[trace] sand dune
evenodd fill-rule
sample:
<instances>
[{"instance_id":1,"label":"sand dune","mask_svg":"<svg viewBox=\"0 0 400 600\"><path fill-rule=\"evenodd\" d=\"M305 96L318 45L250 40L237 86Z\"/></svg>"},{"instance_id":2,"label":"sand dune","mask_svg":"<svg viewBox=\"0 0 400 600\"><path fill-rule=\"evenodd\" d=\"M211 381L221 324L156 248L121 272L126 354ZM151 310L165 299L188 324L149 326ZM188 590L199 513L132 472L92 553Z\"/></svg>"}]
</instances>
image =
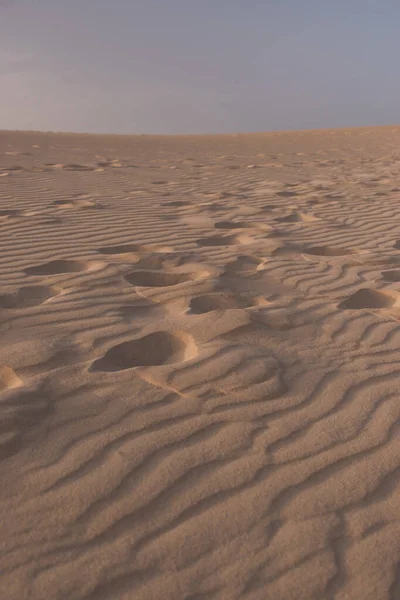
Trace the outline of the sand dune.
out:
<instances>
[{"instance_id":1,"label":"sand dune","mask_svg":"<svg viewBox=\"0 0 400 600\"><path fill-rule=\"evenodd\" d=\"M400 596L400 406L398 389L400 337L400 127L208 137L96 136L4 132L0 134L0 284L0 511L1 517L0 598L6 600L397 600Z\"/></svg>"}]
</instances>

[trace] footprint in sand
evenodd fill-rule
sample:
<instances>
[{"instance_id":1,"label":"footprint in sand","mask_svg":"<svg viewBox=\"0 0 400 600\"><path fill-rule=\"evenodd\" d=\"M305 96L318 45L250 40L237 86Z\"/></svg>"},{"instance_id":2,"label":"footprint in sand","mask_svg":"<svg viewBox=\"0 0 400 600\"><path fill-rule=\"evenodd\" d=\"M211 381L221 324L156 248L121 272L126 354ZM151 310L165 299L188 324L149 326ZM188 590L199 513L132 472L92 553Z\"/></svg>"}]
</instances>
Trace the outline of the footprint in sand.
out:
<instances>
[{"instance_id":1,"label":"footprint in sand","mask_svg":"<svg viewBox=\"0 0 400 600\"><path fill-rule=\"evenodd\" d=\"M77 164L68 164L66 165L62 165L61 169L68 171L92 171L96 170L96 168L92 166Z\"/></svg>"},{"instance_id":2,"label":"footprint in sand","mask_svg":"<svg viewBox=\"0 0 400 600\"><path fill-rule=\"evenodd\" d=\"M282 191L276 192L276 195L282 197L294 197L298 195L298 192L294 191L290 191L289 190L285 191Z\"/></svg>"},{"instance_id":3,"label":"footprint in sand","mask_svg":"<svg viewBox=\"0 0 400 600\"><path fill-rule=\"evenodd\" d=\"M104 356L93 363L91 370L96 371L119 371L129 369L136 367L143 367L156 366L181 362L193 358L197 353L197 348L194 339L188 334L181 332L176 332L172 333L165 331L158 331L137 339L131 340L117 345L108 350Z\"/></svg>"},{"instance_id":4,"label":"footprint in sand","mask_svg":"<svg viewBox=\"0 0 400 600\"><path fill-rule=\"evenodd\" d=\"M274 221L282 223L310 223L319 221L321 220L313 215L301 212L292 212L292 213L283 217L275 217Z\"/></svg>"},{"instance_id":5,"label":"footprint in sand","mask_svg":"<svg viewBox=\"0 0 400 600\"><path fill-rule=\"evenodd\" d=\"M98 252L109 255L114 255L132 253L168 253L173 252L173 248L168 246L143 245L135 244L122 244L120 245L103 247L98 249Z\"/></svg>"},{"instance_id":6,"label":"footprint in sand","mask_svg":"<svg viewBox=\"0 0 400 600\"><path fill-rule=\"evenodd\" d=\"M53 204L61 209L67 209L80 208L84 209L95 208L102 208L102 205L93 200L85 199L73 199L71 200L59 200L54 202Z\"/></svg>"},{"instance_id":7,"label":"footprint in sand","mask_svg":"<svg viewBox=\"0 0 400 600\"><path fill-rule=\"evenodd\" d=\"M233 235L231 236L214 236L203 238L197 240L197 245L202 247L223 246L231 246L248 244L252 242L252 238L248 236L240 235Z\"/></svg>"},{"instance_id":8,"label":"footprint in sand","mask_svg":"<svg viewBox=\"0 0 400 600\"><path fill-rule=\"evenodd\" d=\"M73 273L95 271L104 267L106 263L99 261L90 261L67 259L60 259L25 269L25 273L28 275L54 275L66 273Z\"/></svg>"},{"instance_id":9,"label":"footprint in sand","mask_svg":"<svg viewBox=\"0 0 400 600\"><path fill-rule=\"evenodd\" d=\"M9 309L20 309L33 307L41 304L47 300L57 295L59 292L58 288L47 286L25 286L12 293L6 294L0 296L0 308Z\"/></svg>"},{"instance_id":10,"label":"footprint in sand","mask_svg":"<svg viewBox=\"0 0 400 600\"><path fill-rule=\"evenodd\" d=\"M190 280L191 278L185 273L173 273L160 270L137 270L125 275L125 280L132 285L143 287L168 287L180 284Z\"/></svg>"},{"instance_id":11,"label":"footprint in sand","mask_svg":"<svg viewBox=\"0 0 400 600\"><path fill-rule=\"evenodd\" d=\"M21 172L25 170L23 167L19 166L11 166L6 169L10 172Z\"/></svg>"},{"instance_id":12,"label":"footprint in sand","mask_svg":"<svg viewBox=\"0 0 400 600\"><path fill-rule=\"evenodd\" d=\"M271 231L272 227L266 223L254 222L246 222L224 221L220 221L213 224L216 229L230 230L239 229L249 229L261 231Z\"/></svg>"},{"instance_id":13,"label":"footprint in sand","mask_svg":"<svg viewBox=\"0 0 400 600\"><path fill-rule=\"evenodd\" d=\"M399 282L400 280L400 270L389 270L391 271L386 271L382 273L382 277L384 281L393 282Z\"/></svg>"},{"instance_id":14,"label":"footprint in sand","mask_svg":"<svg viewBox=\"0 0 400 600\"><path fill-rule=\"evenodd\" d=\"M139 319L157 318L165 315L166 311L165 307L159 304L152 302L145 298L140 298L140 301L135 301L131 304L120 306L117 310L117 314L127 321L131 321Z\"/></svg>"},{"instance_id":15,"label":"footprint in sand","mask_svg":"<svg viewBox=\"0 0 400 600\"><path fill-rule=\"evenodd\" d=\"M349 255L353 255L358 253L356 249L351 248L347 248L324 246L312 246L314 247L309 247L302 250L302 253L311 255L320 256L333 257L337 257Z\"/></svg>"},{"instance_id":16,"label":"footprint in sand","mask_svg":"<svg viewBox=\"0 0 400 600\"><path fill-rule=\"evenodd\" d=\"M224 274L227 275L249 275L254 274L260 270L262 266L265 262L265 259L260 258L254 255L240 255L233 261L226 264Z\"/></svg>"},{"instance_id":17,"label":"footprint in sand","mask_svg":"<svg viewBox=\"0 0 400 600\"><path fill-rule=\"evenodd\" d=\"M242 222L224 221L219 221L214 224L215 229L228 229L226 230L233 229L241 229L246 228L249 226L247 224Z\"/></svg>"},{"instance_id":18,"label":"footprint in sand","mask_svg":"<svg viewBox=\"0 0 400 600\"><path fill-rule=\"evenodd\" d=\"M189 305L190 312L193 314L203 314L218 310L223 311L231 309L241 309L248 308L252 304L237 295L220 293L214 293L212 294L206 294L192 298Z\"/></svg>"},{"instance_id":19,"label":"footprint in sand","mask_svg":"<svg viewBox=\"0 0 400 600\"><path fill-rule=\"evenodd\" d=\"M389 308L395 305L398 300L398 294L392 292L375 290L373 289L364 288L359 290L339 304L339 308L346 309L380 309Z\"/></svg>"},{"instance_id":20,"label":"footprint in sand","mask_svg":"<svg viewBox=\"0 0 400 600\"><path fill-rule=\"evenodd\" d=\"M226 206L220 203L204 203L200 205L199 205L203 211L204 210L211 212L220 212L226 210Z\"/></svg>"},{"instance_id":21,"label":"footprint in sand","mask_svg":"<svg viewBox=\"0 0 400 600\"><path fill-rule=\"evenodd\" d=\"M8 209L9 210L3 209L5 210L0 210L0 220L3 220L14 217L24 216L25 212L20 210Z\"/></svg>"},{"instance_id":22,"label":"footprint in sand","mask_svg":"<svg viewBox=\"0 0 400 600\"><path fill-rule=\"evenodd\" d=\"M103 160L97 163L97 166L101 168L105 168L109 167L114 168L120 168L124 166L120 161L119 159L111 159L107 160Z\"/></svg>"},{"instance_id":23,"label":"footprint in sand","mask_svg":"<svg viewBox=\"0 0 400 600\"><path fill-rule=\"evenodd\" d=\"M72 198L76 199L77 200L86 200L91 198L91 194L87 193L74 193L73 195L72 193Z\"/></svg>"},{"instance_id":24,"label":"footprint in sand","mask_svg":"<svg viewBox=\"0 0 400 600\"><path fill-rule=\"evenodd\" d=\"M191 206L191 203L187 201L171 201L163 203L162 202L162 206L165 206L175 208L179 208L189 206Z\"/></svg>"}]
</instances>

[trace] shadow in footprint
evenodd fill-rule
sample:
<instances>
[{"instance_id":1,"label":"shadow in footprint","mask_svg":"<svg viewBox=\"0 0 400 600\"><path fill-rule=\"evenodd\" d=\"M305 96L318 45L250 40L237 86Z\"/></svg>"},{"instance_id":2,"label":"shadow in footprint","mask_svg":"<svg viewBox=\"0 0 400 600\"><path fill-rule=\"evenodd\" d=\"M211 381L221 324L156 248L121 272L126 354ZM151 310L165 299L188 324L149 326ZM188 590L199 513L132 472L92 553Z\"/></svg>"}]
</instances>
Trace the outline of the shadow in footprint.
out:
<instances>
[{"instance_id":1,"label":"shadow in footprint","mask_svg":"<svg viewBox=\"0 0 400 600\"><path fill-rule=\"evenodd\" d=\"M163 203L162 206L173 207L178 207L176 208L187 206L191 205L190 204L190 203L186 201L171 201L169 202Z\"/></svg>"},{"instance_id":2,"label":"shadow in footprint","mask_svg":"<svg viewBox=\"0 0 400 600\"><path fill-rule=\"evenodd\" d=\"M102 267L104 263L102 263L95 261L69 260L60 259L25 269L25 273L28 275L52 275L66 273L74 273L95 270Z\"/></svg>"},{"instance_id":3,"label":"shadow in footprint","mask_svg":"<svg viewBox=\"0 0 400 600\"><path fill-rule=\"evenodd\" d=\"M230 275L239 275L252 274L256 273L260 265L264 263L265 260L253 255L242 255L237 257L234 261L227 263L225 267L225 274Z\"/></svg>"},{"instance_id":4,"label":"shadow in footprint","mask_svg":"<svg viewBox=\"0 0 400 600\"><path fill-rule=\"evenodd\" d=\"M195 297L190 302L190 312L194 314L202 314L218 310L224 310L245 308L249 305L243 299L232 295L222 294L207 294Z\"/></svg>"},{"instance_id":5,"label":"shadow in footprint","mask_svg":"<svg viewBox=\"0 0 400 600\"><path fill-rule=\"evenodd\" d=\"M58 200L53 203L56 206L63 209L72 209L76 208L87 209L96 209L103 208L103 206L97 202L93 200L83 199L74 199L70 200Z\"/></svg>"},{"instance_id":6,"label":"shadow in footprint","mask_svg":"<svg viewBox=\"0 0 400 600\"><path fill-rule=\"evenodd\" d=\"M300 212L293 212L286 216L282 217L278 217L273 220L283 223L309 223L319 221L320 219L312 215L306 213Z\"/></svg>"},{"instance_id":7,"label":"shadow in footprint","mask_svg":"<svg viewBox=\"0 0 400 600\"><path fill-rule=\"evenodd\" d=\"M224 221L220 221L215 223L214 227L217 229L223 229L227 230L234 229L239 229L246 228L248 224L244 223L236 222Z\"/></svg>"},{"instance_id":8,"label":"shadow in footprint","mask_svg":"<svg viewBox=\"0 0 400 600\"><path fill-rule=\"evenodd\" d=\"M127 244L121 244L123 245L110 246L99 248L98 251L103 254L114 255L118 254L135 253L145 252L156 253L166 253L174 251L171 247L161 247L149 245Z\"/></svg>"},{"instance_id":9,"label":"shadow in footprint","mask_svg":"<svg viewBox=\"0 0 400 600\"><path fill-rule=\"evenodd\" d=\"M95 167L85 165L77 164L68 164L63 166L63 170L70 171L94 171Z\"/></svg>"},{"instance_id":10,"label":"shadow in footprint","mask_svg":"<svg viewBox=\"0 0 400 600\"><path fill-rule=\"evenodd\" d=\"M58 289L47 286L25 286L14 292L9 294L0 295L0 308L11 309L22 309L36 306L41 304L58 293Z\"/></svg>"},{"instance_id":11,"label":"shadow in footprint","mask_svg":"<svg viewBox=\"0 0 400 600\"><path fill-rule=\"evenodd\" d=\"M315 246L306 248L301 251L305 254L319 256L336 257L357 254L357 251L353 249L349 249L337 247L323 246Z\"/></svg>"},{"instance_id":12,"label":"shadow in footprint","mask_svg":"<svg viewBox=\"0 0 400 600\"><path fill-rule=\"evenodd\" d=\"M339 304L339 308L346 309L379 309L392 307L397 302L397 294L389 292L365 288L359 290Z\"/></svg>"},{"instance_id":13,"label":"shadow in footprint","mask_svg":"<svg viewBox=\"0 0 400 600\"><path fill-rule=\"evenodd\" d=\"M125 278L131 285L147 287L167 287L176 285L188 281L188 278L186 274L176 273L170 273L163 271L137 270L125 275Z\"/></svg>"},{"instance_id":14,"label":"shadow in footprint","mask_svg":"<svg viewBox=\"0 0 400 600\"><path fill-rule=\"evenodd\" d=\"M246 243L249 241L242 236L238 236L234 235L235 236L213 236L197 240L197 245L202 247L223 246L239 245L240 244Z\"/></svg>"},{"instance_id":15,"label":"shadow in footprint","mask_svg":"<svg viewBox=\"0 0 400 600\"><path fill-rule=\"evenodd\" d=\"M0 219L5 219L11 217L17 217L22 215L20 214L22 214L20 210L8 209L10 210L0 210Z\"/></svg>"},{"instance_id":16,"label":"shadow in footprint","mask_svg":"<svg viewBox=\"0 0 400 600\"><path fill-rule=\"evenodd\" d=\"M147 335L141 338L119 344L110 349L104 356L93 364L91 370L96 371L119 371L137 367L143 367L156 366L180 362L192 358L196 353L196 345L193 338L189 335L184 333L171 333L163 331L159 331Z\"/></svg>"},{"instance_id":17,"label":"shadow in footprint","mask_svg":"<svg viewBox=\"0 0 400 600\"><path fill-rule=\"evenodd\" d=\"M137 319L147 318L151 316L154 317L163 315L166 312L164 307L152 302L148 301L141 304L134 303L130 305L126 305L119 307L118 312L125 319L129 321Z\"/></svg>"},{"instance_id":18,"label":"shadow in footprint","mask_svg":"<svg viewBox=\"0 0 400 600\"><path fill-rule=\"evenodd\" d=\"M393 282L399 282L400 280L400 270L389 270L391 271L386 271L382 273L382 277L384 281Z\"/></svg>"},{"instance_id":19,"label":"shadow in footprint","mask_svg":"<svg viewBox=\"0 0 400 600\"><path fill-rule=\"evenodd\" d=\"M281 192L276 192L276 195L282 197L293 197L298 195L299 194L295 191L279 191Z\"/></svg>"}]
</instances>

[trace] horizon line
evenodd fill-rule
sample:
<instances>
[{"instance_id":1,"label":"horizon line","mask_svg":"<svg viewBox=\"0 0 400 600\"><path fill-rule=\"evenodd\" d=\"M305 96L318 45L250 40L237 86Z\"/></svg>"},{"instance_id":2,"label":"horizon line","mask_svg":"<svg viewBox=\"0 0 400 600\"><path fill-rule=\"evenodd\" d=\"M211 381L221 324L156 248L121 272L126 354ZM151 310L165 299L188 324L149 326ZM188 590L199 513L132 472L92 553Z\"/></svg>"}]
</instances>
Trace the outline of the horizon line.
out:
<instances>
[{"instance_id":1,"label":"horizon line","mask_svg":"<svg viewBox=\"0 0 400 600\"><path fill-rule=\"evenodd\" d=\"M263 135L284 134L341 131L369 129L395 128L400 127L400 123L396 124L376 125L349 126L345 127L321 127L304 129L270 130L256 132L254 131L243 131L224 133L219 132L209 133L173 133L169 134L147 133L121 133L99 132L81 132L69 131L18 129L0 129L0 134L5 133L21 133L59 135L84 136L102 136L135 137L222 137L251 136Z\"/></svg>"}]
</instances>

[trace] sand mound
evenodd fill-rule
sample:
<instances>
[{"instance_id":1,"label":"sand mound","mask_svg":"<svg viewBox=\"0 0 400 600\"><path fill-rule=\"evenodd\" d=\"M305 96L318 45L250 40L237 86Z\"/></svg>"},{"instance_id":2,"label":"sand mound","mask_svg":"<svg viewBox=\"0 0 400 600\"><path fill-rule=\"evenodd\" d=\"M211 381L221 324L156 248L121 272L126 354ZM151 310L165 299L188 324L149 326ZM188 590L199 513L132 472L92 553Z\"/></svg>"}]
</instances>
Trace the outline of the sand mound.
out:
<instances>
[{"instance_id":1,"label":"sand mound","mask_svg":"<svg viewBox=\"0 0 400 600\"><path fill-rule=\"evenodd\" d=\"M0 369L0 391L8 389L12 389L21 386L22 382L11 368L7 366L2 366Z\"/></svg>"}]
</instances>

